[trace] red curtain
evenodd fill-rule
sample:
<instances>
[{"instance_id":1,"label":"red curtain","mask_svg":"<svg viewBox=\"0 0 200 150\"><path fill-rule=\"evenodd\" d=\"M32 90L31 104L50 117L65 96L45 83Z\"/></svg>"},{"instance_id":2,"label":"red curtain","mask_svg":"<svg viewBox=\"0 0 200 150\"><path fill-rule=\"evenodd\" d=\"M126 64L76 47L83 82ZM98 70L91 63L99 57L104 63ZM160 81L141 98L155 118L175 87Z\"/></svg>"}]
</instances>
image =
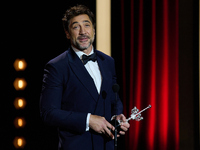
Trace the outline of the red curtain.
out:
<instances>
[{"instance_id":1,"label":"red curtain","mask_svg":"<svg viewBox=\"0 0 200 150\"><path fill-rule=\"evenodd\" d=\"M124 113L127 117L131 114L131 109L135 106L140 110L151 104L152 108L143 113L144 120L138 122L134 121L130 121L131 126L126 136L126 149L137 150L179 150L179 82L178 78L179 74L178 54L179 45L178 18L179 12L178 14L179 5L178 0L121 0L121 33L122 55L123 93Z\"/></svg>"}]
</instances>

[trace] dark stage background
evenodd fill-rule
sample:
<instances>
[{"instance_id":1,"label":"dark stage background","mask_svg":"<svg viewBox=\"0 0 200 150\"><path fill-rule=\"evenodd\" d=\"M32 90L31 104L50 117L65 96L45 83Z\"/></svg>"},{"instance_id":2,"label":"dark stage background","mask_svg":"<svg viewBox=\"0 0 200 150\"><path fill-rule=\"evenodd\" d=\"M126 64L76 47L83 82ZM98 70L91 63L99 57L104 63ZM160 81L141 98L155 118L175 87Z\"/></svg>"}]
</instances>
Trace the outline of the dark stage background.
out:
<instances>
[{"instance_id":1,"label":"dark stage background","mask_svg":"<svg viewBox=\"0 0 200 150\"><path fill-rule=\"evenodd\" d=\"M25 149L30 150L53 150L57 149L58 140L57 135L57 129L53 127L49 127L43 124L40 118L39 109L39 102L43 73L44 65L51 59L68 49L69 44L66 39L62 24L62 20L63 15L68 8L77 4L85 4L95 13L95 1L87 0L82 1L78 0L65 0L60 1L18 1L6 2L0 6L5 9L2 14L3 20L2 22L3 26L1 29L2 37L1 45L3 45L2 51L6 53L1 57L6 61L1 61L4 65L2 72L7 71L7 73L2 74L3 76L1 79L5 86L3 93L4 97L3 106L1 105L3 126L0 134L4 140L1 142L0 149L3 150L10 150L14 149L13 142L15 136L23 136L26 140L26 144ZM16 91L13 86L13 82L16 77L24 77L27 82L27 88L23 91ZM13 64L16 58L24 58L27 63L27 69L22 72L16 72L13 66ZM25 97L27 103L25 109L21 110L16 110L13 104L15 97ZM24 117L26 121L26 126L21 129L16 129L13 122L16 116Z\"/></svg>"},{"instance_id":2,"label":"dark stage background","mask_svg":"<svg viewBox=\"0 0 200 150\"><path fill-rule=\"evenodd\" d=\"M154 104L151 109L144 113L144 120L139 123L131 122L132 125L128 133L125 137L120 138L119 149L135 149L139 150L162 149L166 149L173 150L177 149L186 150L195 150L199 149L199 103L198 99L199 95L198 90L199 71L198 64L198 22L199 18L198 13L198 0L125 0L112 0L112 23L111 27L112 39L112 55L116 62L116 70L119 84L121 88L119 93L125 108L124 112L128 117L131 108L135 105L140 108L146 107L149 103ZM1 142L0 149L5 150L10 150L15 149L13 145L13 139L17 136L23 136L26 140L25 150L41 150L45 149L52 150L56 150L58 141L56 128L47 126L42 123L39 114L39 100L44 66L47 62L67 49L69 45L65 36L61 20L65 10L71 6L78 4L86 4L95 14L95 0L63 0L54 2L29 1L19 2L4 2L1 6L2 10L1 17L1 65L2 63L1 74L2 91L1 108ZM13 86L13 81L18 77L24 77L27 82L27 88L23 91L16 91ZM16 58L24 58L27 63L27 69L22 72L16 72L13 65ZM24 110L16 110L13 104L15 97L25 97L27 104ZM17 116L26 118L26 126L20 130L15 128L13 122ZM167 92L162 99L163 84L168 84ZM167 76L165 76L165 71L164 67L167 67ZM152 95L152 89L156 95ZM164 107L167 103L168 109ZM170 54L166 57L165 53ZM161 72L157 72L160 68ZM162 77L165 79L163 83Z\"/></svg>"}]
</instances>

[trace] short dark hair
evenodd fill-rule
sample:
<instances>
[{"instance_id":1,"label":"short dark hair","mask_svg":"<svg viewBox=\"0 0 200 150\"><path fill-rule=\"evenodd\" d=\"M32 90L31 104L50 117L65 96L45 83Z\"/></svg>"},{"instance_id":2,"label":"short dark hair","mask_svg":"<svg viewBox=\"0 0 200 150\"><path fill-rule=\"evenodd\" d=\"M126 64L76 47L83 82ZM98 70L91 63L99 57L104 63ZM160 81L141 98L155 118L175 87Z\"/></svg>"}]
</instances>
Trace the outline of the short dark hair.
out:
<instances>
[{"instance_id":1,"label":"short dark hair","mask_svg":"<svg viewBox=\"0 0 200 150\"><path fill-rule=\"evenodd\" d=\"M92 23L94 28L95 28L95 18L93 13L92 10L91 12L89 8L83 5L76 5L78 6L74 6L68 9L65 13L63 18L62 18L64 29L67 31L69 31L68 26L69 28L69 23L70 19L71 19L76 16L83 14L89 15L88 16L89 18Z\"/></svg>"}]
</instances>

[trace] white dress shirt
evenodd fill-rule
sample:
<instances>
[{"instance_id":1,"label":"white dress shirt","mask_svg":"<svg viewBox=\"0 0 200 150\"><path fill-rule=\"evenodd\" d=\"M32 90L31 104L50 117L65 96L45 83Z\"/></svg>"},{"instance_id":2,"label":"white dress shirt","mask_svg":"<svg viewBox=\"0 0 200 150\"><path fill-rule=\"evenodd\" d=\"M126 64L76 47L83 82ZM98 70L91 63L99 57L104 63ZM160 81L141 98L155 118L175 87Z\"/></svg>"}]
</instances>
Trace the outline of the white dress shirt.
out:
<instances>
[{"instance_id":1,"label":"white dress shirt","mask_svg":"<svg viewBox=\"0 0 200 150\"><path fill-rule=\"evenodd\" d=\"M100 95L101 84L102 82L102 78L101 74L97 61L93 62L94 61L89 61L84 65L86 69L92 78L95 84L97 90ZM83 52L73 47L72 48L80 59L82 60L82 55L86 54L84 55L88 55ZM86 131L89 131L89 121L91 113L88 113L86 123ZM93 54L94 53L94 49L92 47L92 50L90 54L89 55Z\"/></svg>"}]
</instances>

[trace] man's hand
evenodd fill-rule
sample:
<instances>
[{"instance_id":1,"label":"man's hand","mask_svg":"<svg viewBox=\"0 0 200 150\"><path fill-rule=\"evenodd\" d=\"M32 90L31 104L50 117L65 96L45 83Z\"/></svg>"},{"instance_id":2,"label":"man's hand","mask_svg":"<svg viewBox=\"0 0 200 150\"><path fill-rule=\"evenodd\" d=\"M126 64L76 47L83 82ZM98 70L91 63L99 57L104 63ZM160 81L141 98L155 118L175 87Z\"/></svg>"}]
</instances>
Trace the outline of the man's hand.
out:
<instances>
[{"instance_id":1,"label":"man's hand","mask_svg":"<svg viewBox=\"0 0 200 150\"><path fill-rule=\"evenodd\" d=\"M113 140L114 138L114 136L109 129L113 130L113 131L115 130L114 126L113 126L103 117L95 115L90 115L89 126L89 127L98 133L102 134L106 134L104 135L111 137Z\"/></svg>"},{"instance_id":2,"label":"man's hand","mask_svg":"<svg viewBox=\"0 0 200 150\"><path fill-rule=\"evenodd\" d=\"M120 128L123 130L118 133L122 135L125 135L125 132L129 130L127 129L131 126L130 125L127 121L126 123L126 117L122 114L118 115L117 115L115 119L118 120L122 121L121 122ZM120 135L117 136L119 137Z\"/></svg>"}]
</instances>

